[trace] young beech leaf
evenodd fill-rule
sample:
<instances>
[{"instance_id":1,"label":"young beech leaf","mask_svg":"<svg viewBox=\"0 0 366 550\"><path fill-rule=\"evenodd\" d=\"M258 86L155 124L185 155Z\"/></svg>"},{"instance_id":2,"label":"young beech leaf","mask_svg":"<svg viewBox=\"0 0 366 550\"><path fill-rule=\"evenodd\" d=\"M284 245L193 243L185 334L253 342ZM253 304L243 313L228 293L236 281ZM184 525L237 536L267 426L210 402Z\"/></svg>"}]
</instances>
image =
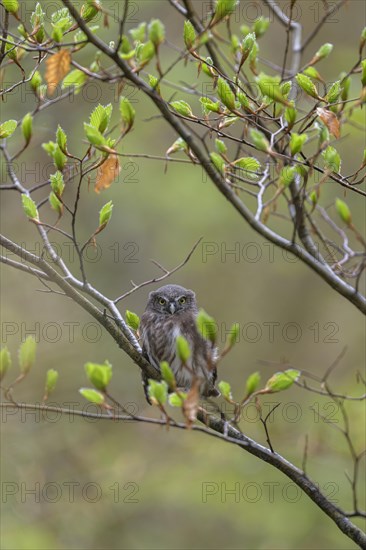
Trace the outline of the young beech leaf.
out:
<instances>
[{"instance_id":1,"label":"young beech leaf","mask_svg":"<svg viewBox=\"0 0 366 550\"><path fill-rule=\"evenodd\" d=\"M185 45L187 49L191 49L193 46L195 42L196 38L196 33L191 21L187 20L184 23L183 37Z\"/></svg>"},{"instance_id":2,"label":"young beech leaf","mask_svg":"<svg viewBox=\"0 0 366 550\"><path fill-rule=\"evenodd\" d=\"M290 140L290 147L291 155L293 156L301 151L301 150L303 146L306 142L308 138L307 134L302 134L292 133Z\"/></svg>"},{"instance_id":3,"label":"young beech leaf","mask_svg":"<svg viewBox=\"0 0 366 550\"><path fill-rule=\"evenodd\" d=\"M214 152L213 151L210 155L211 160L217 170L222 174L226 173L225 172L225 161L218 153Z\"/></svg>"},{"instance_id":4,"label":"young beech leaf","mask_svg":"<svg viewBox=\"0 0 366 550\"><path fill-rule=\"evenodd\" d=\"M53 191L52 191L49 196L49 202L52 209L54 210L61 216L63 212L63 205L62 203Z\"/></svg>"},{"instance_id":5,"label":"young beech leaf","mask_svg":"<svg viewBox=\"0 0 366 550\"><path fill-rule=\"evenodd\" d=\"M295 76L297 82L301 89L305 91L306 94L316 99L320 99L318 95L317 90L314 84L309 77L303 74L300 73Z\"/></svg>"},{"instance_id":6,"label":"young beech leaf","mask_svg":"<svg viewBox=\"0 0 366 550\"><path fill-rule=\"evenodd\" d=\"M235 102L235 95L227 81L220 77L219 77L217 85L217 92L220 99L223 104L231 111L235 110L236 107Z\"/></svg>"},{"instance_id":7,"label":"young beech leaf","mask_svg":"<svg viewBox=\"0 0 366 550\"><path fill-rule=\"evenodd\" d=\"M11 367L12 364L10 352L6 346L1 349L0 354L0 381L3 379L7 372Z\"/></svg>"},{"instance_id":8,"label":"young beech leaf","mask_svg":"<svg viewBox=\"0 0 366 550\"><path fill-rule=\"evenodd\" d=\"M55 174L51 175L50 174L50 179L51 187L56 196L61 196L63 192L65 187L63 175L59 170Z\"/></svg>"},{"instance_id":9,"label":"young beech leaf","mask_svg":"<svg viewBox=\"0 0 366 550\"><path fill-rule=\"evenodd\" d=\"M176 383L174 374L168 363L164 361L160 363L160 369L162 376L163 380L168 384L169 389L173 389L176 387Z\"/></svg>"},{"instance_id":10,"label":"young beech leaf","mask_svg":"<svg viewBox=\"0 0 366 550\"><path fill-rule=\"evenodd\" d=\"M163 23L158 19L152 19L149 24L148 26L149 40L156 46L158 46L164 41L165 37L165 28Z\"/></svg>"},{"instance_id":11,"label":"young beech leaf","mask_svg":"<svg viewBox=\"0 0 366 550\"><path fill-rule=\"evenodd\" d=\"M234 11L237 4L239 0L216 0L216 3L214 15L210 25L212 26L216 24Z\"/></svg>"},{"instance_id":12,"label":"young beech leaf","mask_svg":"<svg viewBox=\"0 0 366 550\"><path fill-rule=\"evenodd\" d=\"M86 399L91 402L98 405L102 405L104 403L105 399L104 395L100 392L94 389L90 388L81 388L80 390L79 388L79 393Z\"/></svg>"},{"instance_id":13,"label":"young beech leaf","mask_svg":"<svg viewBox=\"0 0 366 550\"><path fill-rule=\"evenodd\" d=\"M221 393L225 400L232 402L232 400L231 387L229 383L225 381L221 381L218 383L218 387Z\"/></svg>"},{"instance_id":14,"label":"young beech leaf","mask_svg":"<svg viewBox=\"0 0 366 550\"><path fill-rule=\"evenodd\" d=\"M47 395L54 391L57 382L59 377L59 373L54 369L49 369L47 372L46 376L45 391Z\"/></svg>"},{"instance_id":15,"label":"young beech leaf","mask_svg":"<svg viewBox=\"0 0 366 550\"><path fill-rule=\"evenodd\" d=\"M23 209L27 216L31 219L39 220L39 217L37 208L35 202L28 195L24 194L21 195L22 201Z\"/></svg>"},{"instance_id":16,"label":"young beech leaf","mask_svg":"<svg viewBox=\"0 0 366 550\"><path fill-rule=\"evenodd\" d=\"M267 139L262 132L259 131L255 129L251 129L250 132L251 139L254 145L258 150L266 152L269 151L270 147L269 143Z\"/></svg>"},{"instance_id":17,"label":"young beech leaf","mask_svg":"<svg viewBox=\"0 0 366 550\"><path fill-rule=\"evenodd\" d=\"M59 124L56 133L56 141L62 152L65 152L67 149L67 138L66 134Z\"/></svg>"},{"instance_id":18,"label":"young beech leaf","mask_svg":"<svg viewBox=\"0 0 366 550\"><path fill-rule=\"evenodd\" d=\"M134 28L129 31L134 41L143 43L145 41L146 37L146 29L147 25L146 22L141 22L138 27Z\"/></svg>"},{"instance_id":19,"label":"young beech leaf","mask_svg":"<svg viewBox=\"0 0 366 550\"><path fill-rule=\"evenodd\" d=\"M188 341L182 335L178 335L176 339L176 346L177 354L179 358L183 363L187 362L191 354L191 352Z\"/></svg>"},{"instance_id":20,"label":"young beech leaf","mask_svg":"<svg viewBox=\"0 0 366 550\"><path fill-rule=\"evenodd\" d=\"M23 135L26 142L28 144L32 136L32 132L33 118L31 114L32 113L28 113L23 117L21 125Z\"/></svg>"},{"instance_id":21,"label":"young beech leaf","mask_svg":"<svg viewBox=\"0 0 366 550\"><path fill-rule=\"evenodd\" d=\"M253 29L257 38L259 38L263 36L267 30L270 24L270 20L269 19L262 16L261 16L254 22Z\"/></svg>"},{"instance_id":22,"label":"young beech leaf","mask_svg":"<svg viewBox=\"0 0 366 550\"><path fill-rule=\"evenodd\" d=\"M225 143L223 141L219 139L215 139L215 145L217 150L220 154L224 154L227 153L227 147Z\"/></svg>"},{"instance_id":23,"label":"young beech leaf","mask_svg":"<svg viewBox=\"0 0 366 550\"><path fill-rule=\"evenodd\" d=\"M135 331L137 331L139 327L140 323L140 319L138 315L128 310L126 310L125 316L127 325Z\"/></svg>"},{"instance_id":24,"label":"young beech leaf","mask_svg":"<svg viewBox=\"0 0 366 550\"><path fill-rule=\"evenodd\" d=\"M260 383L261 377L259 373L260 372L254 372L247 378L246 385L246 395L248 396L254 393L258 388Z\"/></svg>"},{"instance_id":25,"label":"young beech leaf","mask_svg":"<svg viewBox=\"0 0 366 550\"><path fill-rule=\"evenodd\" d=\"M3 0L3 5L6 11L11 12L9 13L15 14L18 12L19 6L18 0Z\"/></svg>"},{"instance_id":26,"label":"young beech leaf","mask_svg":"<svg viewBox=\"0 0 366 550\"><path fill-rule=\"evenodd\" d=\"M168 384L164 381L160 382L150 379L148 387L148 394L152 403L155 405L159 405L163 406L166 402L168 397Z\"/></svg>"},{"instance_id":27,"label":"young beech leaf","mask_svg":"<svg viewBox=\"0 0 366 550\"><path fill-rule=\"evenodd\" d=\"M17 126L17 121L15 120L8 120L0 125L0 138L6 138L11 136L15 130Z\"/></svg>"},{"instance_id":28,"label":"young beech leaf","mask_svg":"<svg viewBox=\"0 0 366 550\"><path fill-rule=\"evenodd\" d=\"M294 382L298 379L300 375L300 371L293 369L288 369L288 370L281 372L276 373L267 381L265 389L270 393L278 392L287 389L292 386Z\"/></svg>"},{"instance_id":29,"label":"young beech leaf","mask_svg":"<svg viewBox=\"0 0 366 550\"><path fill-rule=\"evenodd\" d=\"M111 200L102 207L102 208L99 213L99 227L105 226L110 220L112 215L113 204Z\"/></svg>"},{"instance_id":30,"label":"young beech leaf","mask_svg":"<svg viewBox=\"0 0 366 550\"><path fill-rule=\"evenodd\" d=\"M131 128L134 122L135 118L135 110L130 102L126 97L122 96L121 95L119 107L121 116L121 118L125 126L129 129Z\"/></svg>"},{"instance_id":31,"label":"young beech leaf","mask_svg":"<svg viewBox=\"0 0 366 550\"><path fill-rule=\"evenodd\" d=\"M193 117L192 109L188 103L182 100L177 100L179 101L174 101L170 103L171 108L179 114L183 116L189 117Z\"/></svg>"},{"instance_id":32,"label":"young beech leaf","mask_svg":"<svg viewBox=\"0 0 366 550\"><path fill-rule=\"evenodd\" d=\"M112 105L108 104L107 106L103 106L99 104L94 109L90 116L90 125L96 129L103 134L107 128L111 117L112 111Z\"/></svg>"},{"instance_id":33,"label":"young beech leaf","mask_svg":"<svg viewBox=\"0 0 366 550\"><path fill-rule=\"evenodd\" d=\"M32 336L28 336L24 342L21 345L19 349L19 363L20 369L22 374L27 374L33 366L35 362L36 350L36 341Z\"/></svg>"},{"instance_id":34,"label":"young beech leaf","mask_svg":"<svg viewBox=\"0 0 366 550\"><path fill-rule=\"evenodd\" d=\"M243 157L238 159L233 163L236 168L240 168L243 172L243 176L254 180L258 179L259 176L257 172L260 170L261 166L260 162L256 158L252 157Z\"/></svg>"},{"instance_id":35,"label":"young beech leaf","mask_svg":"<svg viewBox=\"0 0 366 550\"><path fill-rule=\"evenodd\" d=\"M217 336L217 324L213 317L207 314L205 310L200 309L197 315L196 320L196 325L199 332L203 338L212 342L215 343Z\"/></svg>"},{"instance_id":36,"label":"young beech leaf","mask_svg":"<svg viewBox=\"0 0 366 550\"><path fill-rule=\"evenodd\" d=\"M85 364L85 369L87 376L89 380L97 389L101 391L105 391L112 377L112 365L106 361L104 364L98 364L89 362Z\"/></svg>"},{"instance_id":37,"label":"young beech leaf","mask_svg":"<svg viewBox=\"0 0 366 550\"><path fill-rule=\"evenodd\" d=\"M234 323L231 327L227 336L226 348L227 347L231 347L235 345L238 341L238 339L240 331L240 327L239 323Z\"/></svg>"},{"instance_id":38,"label":"young beech leaf","mask_svg":"<svg viewBox=\"0 0 366 550\"><path fill-rule=\"evenodd\" d=\"M324 160L326 168L331 170L337 173L339 172L341 164L341 159L339 154L335 148L331 146L329 146L323 151L322 156Z\"/></svg>"},{"instance_id":39,"label":"young beech leaf","mask_svg":"<svg viewBox=\"0 0 366 550\"><path fill-rule=\"evenodd\" d=\"M336 198L335 207L336 205L336 210L342 221L348 225L351 223L352 219L351 212L348 206L345 202L338 198Z\"/></svg>"},{"instance_id":40,"label":"young beech leaf","mask_svg":"<svg viewBox=\"0 0 366 550\"><path fill-rule=\"evenodd\" d=\"M184 400L187 398L187 393L185 392L179 392L179 394L175 393L171 393L169 396L168 400L170 405L174 407L182 407L183 405Z\"/></svg>"},{"instance_id":41,"label":"young beech leaf","mask_svg":"<svg viewBox=\"0 0 366 550\"><path fill-rule=\"evenodd\" d=\"M280 185L287 187L293 182L297 174L297 170L295 166L285 166L281 171L279 181Z\"/></svg>"}]
</instances>

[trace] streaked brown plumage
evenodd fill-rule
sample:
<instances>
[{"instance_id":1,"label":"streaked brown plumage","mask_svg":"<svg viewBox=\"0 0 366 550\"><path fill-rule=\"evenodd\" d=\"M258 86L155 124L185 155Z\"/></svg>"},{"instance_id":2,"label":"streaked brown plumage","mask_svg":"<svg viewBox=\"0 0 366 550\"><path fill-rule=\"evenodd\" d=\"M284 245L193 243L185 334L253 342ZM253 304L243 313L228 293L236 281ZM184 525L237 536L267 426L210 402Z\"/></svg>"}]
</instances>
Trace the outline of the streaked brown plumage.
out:
<instances>
[{"instance_id":1,"label":"streaked brown plumage","mask_svg":"<svg viewBox=\"0 0 366 550\"><path fill-rule=\"evenodd\" d=\"M194 292L178 285L166 285L150 293L148 302L145 311L142 316L139 328L143 353L147 360L159 370L161 361L167 361L175 375L177 385L180 389L189 390L194 377L201 379L200 393L204 396L216 396L220 393L215 387L215 381L217 376L215 364L216 350L211 343L202 338L196 327L196 317L198 310ZM191 356L187 363L188 368L184 366L177 356L176 351L176 339L178 335L184 336L188 341L191 351Z\"/></svg>"}]
</instances>

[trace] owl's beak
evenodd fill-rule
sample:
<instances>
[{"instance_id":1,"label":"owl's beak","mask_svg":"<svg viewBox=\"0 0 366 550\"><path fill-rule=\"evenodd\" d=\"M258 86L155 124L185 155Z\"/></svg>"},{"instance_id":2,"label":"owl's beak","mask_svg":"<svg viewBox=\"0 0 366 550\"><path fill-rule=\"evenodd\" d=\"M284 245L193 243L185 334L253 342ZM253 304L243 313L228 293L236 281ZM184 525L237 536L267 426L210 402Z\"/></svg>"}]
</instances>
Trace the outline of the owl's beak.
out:
<instances>
[{"instance_id":1,"label":"owl's beak","mask_svg":"<svg viewBox=\"0 0 366 550\"><path fill-rule=\"evenodd\" d=\"M174 314L176 307L175 303L173 302L172 301L169 305L169 309L172 315L173 314Z\"/></svg>"}]
</instances>

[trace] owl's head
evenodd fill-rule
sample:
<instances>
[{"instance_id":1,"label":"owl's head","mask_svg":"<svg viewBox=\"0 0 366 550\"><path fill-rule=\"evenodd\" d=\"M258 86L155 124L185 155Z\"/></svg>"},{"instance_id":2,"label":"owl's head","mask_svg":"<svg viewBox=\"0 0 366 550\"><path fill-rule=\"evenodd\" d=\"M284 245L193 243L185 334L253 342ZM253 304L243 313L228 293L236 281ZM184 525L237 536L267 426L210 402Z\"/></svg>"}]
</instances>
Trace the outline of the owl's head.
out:
<instances>
[{"instance_id":1,"label":"owl's head","mask_svg":"<svg viewBox=\"0 0 366 550\"><path fill-rule=\"evenodd\" d=\"M163 314L170 315L178 314L184 311L197 311L197 306L194 292L178 285L166 285L150 293L147 308Z\"/></svg>"}]
</instances>

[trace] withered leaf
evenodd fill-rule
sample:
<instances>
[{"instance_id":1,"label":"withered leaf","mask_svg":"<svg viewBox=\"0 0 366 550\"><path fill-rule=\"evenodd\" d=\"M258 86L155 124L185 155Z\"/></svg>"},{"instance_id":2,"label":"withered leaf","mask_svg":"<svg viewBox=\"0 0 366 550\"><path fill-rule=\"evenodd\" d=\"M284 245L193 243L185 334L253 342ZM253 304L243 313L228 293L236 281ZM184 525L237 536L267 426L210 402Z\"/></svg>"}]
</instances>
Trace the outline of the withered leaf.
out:
<instances>
[{"instance_id":1,"label":"withered leaf","mask_svg":"<svg viewBox=\"0 0 366 550\"><path fill-rule=\"evenodd\" d=\"M53 55L49 57L46 61L46 70L45 77L47 84L47 89L48 93L52 95L60 81L66 76L70 69L71 57L70 51L68 49L64 49Z\"/></svg>"},{"instance_id":2,"label":"withered leaf","mask_svg":"<svg viewBox=\"0 0 366 550\"><path fill-rule=\"evenodd\" d=\"M183 402L183 406L182 408L185 419L186 419L187 427L190 428L197 418L197 414L199 406L199 399L200 395L199 393L200 383L199 379L195 378L185 400Z\"/></svg>"},{"instance_id":3,"label":"withered leaf","mask_svg":"<svg viewBox=\"0 0 366 550\"><path fill-rule=\"evenodd\" d=\"M338 119L336 115L332 111L322 108L317 108L317 113L319 117L322 121L327 127L330 133L336 138L340 138L340 124Z\"/></svg>"},{"instance_id":4,"label":"withered leaf","mask_svg":"<svg viewBox=\"0 0 366 550\"><path fill-rule=\"evenodd\" d=\"M96 193L100 193L100 191L109 188L112 183L118 176L120 174L121 168L119 161L118 156L114 154L110 154L103 164L98 168L97 173L96 181L94 189Z\"/></svg>"}]
</instances>

